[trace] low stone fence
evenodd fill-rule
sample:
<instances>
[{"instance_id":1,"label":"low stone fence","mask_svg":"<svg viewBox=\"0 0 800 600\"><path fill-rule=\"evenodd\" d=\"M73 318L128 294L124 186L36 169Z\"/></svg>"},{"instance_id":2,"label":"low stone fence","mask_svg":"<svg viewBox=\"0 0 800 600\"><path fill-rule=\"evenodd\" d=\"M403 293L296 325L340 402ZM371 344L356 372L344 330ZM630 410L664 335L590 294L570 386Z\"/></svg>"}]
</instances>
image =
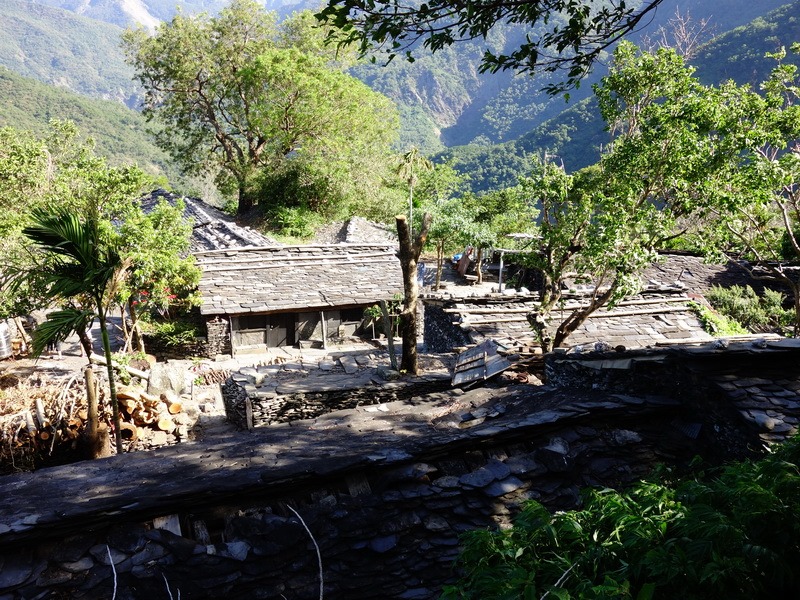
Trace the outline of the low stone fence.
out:
<instances>
[{"instance_id":1,"label":"low stone fence","mask_svg":"<svg viewBox=\"0 0 800 600\"><path fill-rule=\"evenodd\" d=\"M564 377L563 387L520 385L499 389L448 390L254 429L237 435L0 478L0 600L44 598L109 599L130 600L232 598L319 599L321 559L325 599L433 599L459 574L454 562L464 531L507 525L526 500L537 499L553 510L577 508L584 486L620 487L647 476L659 462L680 469L698 455L711 464L759 451L764 435L791 436L798 418L799 350L790 343L766 348L692 349L668 352L662 360L652 353L613 356L557 356L547 365L552 378ZM731 368L742 369L738 379L729 379Z\"/></svg>"},{"instance_id":2,"label":"low stone fence","mask_svg":"<svg viewBox=\"0 0 800 600\"><path fill-rule=\"evenodd\" d=\"M686 423L687 430L696 430L696 435L715 439L721 455L743 457L748 449L741 448L742 427L754 435L753 447L780 442L788 436L795 435L800 427L800 339L728 341L723 339L702 345L637 350L623 353L607 352L594 352L548 355L546 362L546 374L548 382L562 389L595 390L601 393L612 391L638 395L661 394L676 398L693 407L691 421Z\"/></svg>"},{"instance_id":3,"label":"low stone fence","mask_svg":"<svg viewBox=\"0 0 800 600\"><path fill-rule=\"evenodd\" d=\"M384 381L376 376L374 381L361 378L337 378L333 376L322 386L301 383L293 385L295 392L280 393L273 387L267 389L257 386L255 377L236 373L223 384L222 391L229 420L243 429L316 418L329 413L423 396L448 389L452 380L449 374L434 374L405 379L401 381Z\"/></svg>"}]
</instances>

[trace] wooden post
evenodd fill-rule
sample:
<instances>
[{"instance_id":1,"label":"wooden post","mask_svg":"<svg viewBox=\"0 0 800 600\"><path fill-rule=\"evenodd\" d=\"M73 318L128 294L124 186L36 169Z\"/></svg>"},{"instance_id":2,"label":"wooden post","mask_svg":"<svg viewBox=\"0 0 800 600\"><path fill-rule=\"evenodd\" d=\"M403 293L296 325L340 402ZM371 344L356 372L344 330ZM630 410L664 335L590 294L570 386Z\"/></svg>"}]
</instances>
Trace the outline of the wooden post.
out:
<instances>
[{"instance_id":1,"label":"wooden post","mask_svg":"<svg viewBox=\"0 0 800 600\"><path fill-rule=\"evenodd\" d=\"M327 325L325 317L325 311L320 311L321 324L322 328L322 335L323 349L326 350L328 349L327 340Z\"/></svg>"},{"instance_id":2,"label":"wooden post","mask_svg":"<svg viewBox=\"0 0 800 600\"><path fill-rule=\"evenodd\" d=\"M503 277L504 257L504 253L502 250L500 253L499 276L498 274L498 292L502 293L503 289Z\"/></svg>"},{"instance_id":3,"label":"wooden post","mask_svg":"<svg viewBox=\"0 0 800 600\"><path fill-rule=\"evenodd\" d=\"M387 340L387 347L389 352L391 368L396 371L398 367L394 344L393 328L392 326L390 314L389 315L387 304L385 300L380 300L379 304L382 311L384 332Z\"/></svg>"}]
</instances>

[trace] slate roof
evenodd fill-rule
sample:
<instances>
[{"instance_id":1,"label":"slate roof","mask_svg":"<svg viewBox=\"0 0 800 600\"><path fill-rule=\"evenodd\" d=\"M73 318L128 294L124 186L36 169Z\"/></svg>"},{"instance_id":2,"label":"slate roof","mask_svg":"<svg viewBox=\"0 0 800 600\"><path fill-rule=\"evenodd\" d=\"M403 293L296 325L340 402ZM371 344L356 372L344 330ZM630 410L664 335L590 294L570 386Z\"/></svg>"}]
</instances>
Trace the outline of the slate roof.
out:
<instances>
[{"instance_id":1,"label":"slate roof","mask_svg":"<svg viewBox=\"0 0 800 600\"><path fill-rule=\"evenodd\" d=\"M648 285L669 285L676 286L697 294L705 294L714 285L724 287L749 285L758 291L764 288L764 282L760 280L755 280L740 266L730 259L726 264L708 263L701 256L679 253L661 253L658 260L643 271L641 278Z\"/></svg>"},{"instance_id":2,"label":"slate roof","mask_svg":"<svg viewBox=\"0 0 800 600\"><path fill-rule=\"evenodd\" d=\"M358 244L382 244L397 245L397 233L387 225L370 221L362 217L354 216L345 221L330 223L318 229L311 243L316 245L321 244L343 243Z\"/></svg>"},{"instance_id":3,"label":"slate roof","mask_svg":"<svg viewBox=\"0 0 800 600\"><path fill-rule=\"evenodd\" d=\"M183 197L179 195L159 189L140 199L142 209L146 212L151 211L160 200L165 200L174 206L179 199L183 201L185 206L184 218L193 222L192 238L190 244L190 253L195 253L204 251L244 247L255 247L278 246L276 241L249 228L238 225L231 216L197 198Z\"/></svg>"},{"instance_id":4,"label":"slate roof","mask_svg":"<svg viewBox=\"0 0 800 600\"><path fill-rule=\"evenodd\" d=\"M196 253L197 263L202 272L199 288L202 300L201 311L203 315L258 313L313 310L367 304L390 298L403 290L401 268L394 247L387 245L336 244L332 245L264 247L210 251Z\"/></svg>"},{"instance_id":5,"label":"slate roof","mask_svg":"<svg viewBox=\"0 0 800 600\"><path fill-rule=\"evenodd\" d=\"M601 341L613 346L622 345L628 348L639 348L665 343L704 341L711 340L712 336L704 331L702 324L687 304L692 300L681 292L662 292L628 298L610 310L603 309L596 312L568 338L567 345L590 345ZM487 303L470 302L466 300L454 305L448 312L454 313L454 321L461 319L462 327L469 328L476 342L489 337L505 344L508 340L514 344L537 346L531 327L525 317L526 312L535 311L538 305L532 301L510 300ZM566 303L563 309L563 316L567 315L580 300L574 300ZM562 309L558 308L553 311L552 322L556 324L561 321Z\"/></svg>"}]
</instances>

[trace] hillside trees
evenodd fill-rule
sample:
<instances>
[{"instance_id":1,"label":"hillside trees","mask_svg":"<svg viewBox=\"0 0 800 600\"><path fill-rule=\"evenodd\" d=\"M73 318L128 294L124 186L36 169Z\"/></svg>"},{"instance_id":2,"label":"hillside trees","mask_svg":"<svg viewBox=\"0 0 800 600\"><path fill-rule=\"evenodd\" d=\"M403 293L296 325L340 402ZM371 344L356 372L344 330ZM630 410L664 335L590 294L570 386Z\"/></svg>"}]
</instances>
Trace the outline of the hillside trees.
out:
<instances>
[{"instance_id":1,"label":"hillside trees","mask_svg":"<svg viewBox=\"0 0 800 600\"><path fill-rule=\"evenodd\" d=\"M144 294L159 301L163 309L174 294L186 299L197 278L198 272L191 258L185 256L192 225L183 221L182 207L162 204L146 214L136 200L152 181L137 167L110 167L103 158L94 155L91 143L81 142L76 128L72 123L53 122L49 131L42 137L8 128L0 129L0 231L2 235L2 274L5 280L17 273L30 275L18 278L14 287L0 286L0 314L4 316L22 315L67 300L48 293L48 286L35 274L38 268L46 266L37 255L31 255L23 229L29 225L35 211L65 211L80 215L95 214L102 238L116 238L116 249L130 266L117 300L127 300L133 294ZM75 306L80 306L80 299L68 301ZM82 342L87 345L87 338L83 335Z\"/></svg>"},{"instance_id":2,"label":"hillside trees","mask_svg":"<svg viewBox=\"0 0 800 600\"><path fill-rule=\"evenodd\" d=\"M0 128L0 232L2 236L3 275L24 270L33 264L22 231L29 224L33 211L56 205L85 215L88 205L95 205L101 198L105 207L114 207L123 205L141 192L148 178L136 167L109 167L105 160L94 155L91 143L79 141L78 129L71 123L52 121L48 131L41 137L11 128ZM7 287L0 290L0 314L9 316L28 314L33 310L47 305L49 298L44 297L35 279L30 279L24 288L16 288L13 294Z\"/></svg>"},{"instance_id":3,"label":"hillside trees","mask_svg":"<svg viewBox=\"0 0 800 600\"><path fill-rule=\"evenodd\" d=\"M486 50L482 63L482 70L512 69L520 72L567 70L567 82L548 86L554 91L576 85L603 52L637 26L662 0L626 3L621 1L603 2L596 0L526 0L519 2L504 0L488 3L469 0L454 2L439 0L421 3L399 0L329 0L327 6L318 14L321 20L342 30L341 43L357 43L364 54L372 47L385 45L390 58L403 52L410 60L417 43L434 52L445 48L458 41L487 37L497 23L522 24L530 31L519 45L506 53Z\"/></svg>"},{"instance_id":4,"label":"hillside trees","mask_svg":"<svg viewBox=\"0 0 800 600\"><path fill-rule=\"evenodd\" d=\"M153 296L186 293L196 280L197 272L192 259L182 254L188 247L191 225L183 222L182 208L162 204L146 215L137 200L150 179L136 167L109 167L104 159L94 155L91 144L80 142L74 124L55 122L43 138L8 128L0 129L0 230L2 237L0 312L3 316L25 315L36 309L54 309L34 333L33 355L39 356L49 342L63 340L73 332L77 333L88 358L93 351L87 330L95 318L99 321L106 364L109 371L111 408L118 426L118 413L112 369L108 319L111 306L130 297L133 290ZM122 451L119 427L115 429L118 453ZM97 432L96 422L90 429Z\"/></svg>"},{"instance_id":5,"label":"hillside trees","mask_svg":"<svg viewBox=\"0 0 800 600\"><path fill-rule=\"evenodd\" d=\"M277 27L274 16L253 0L235 0L216 17L179 15L160 26L153 37L141 30L127 32L124 37L127 56L145 90L144 114L164 127L157 134L157 142L188 172L208 171L215 174L222 189L237 192L239 213L246 212L259 202L259 188L285 200L301 192L313 207L320 208L337 195L330 190L354 180L361 183L350 197L380 186L381 162L396 134L399 119L391 103L336 67L334 53L325 54L311 36L319 34L305 25L301 15Z\"/></svg>"},{"instance_id":6,"label":"hillside trees","mask_svg":"<svg viewBox=\"0 0 800 600\"><path fill-rule=\"evenodd\" d=\"M796 265L800 252L800 112L800 90L797 65L783 62L787 53L782 50L770 56L780 61L762 86L762 95L743 87L742 115L741 122L745 123L751 144L742 167L728 183L726 201L714 207L714 215L730 245L727 249L735 251L741 256L757 262L758 271L752 268L747 269L758 278L772 279L791 291L794 313L794 335L800 333L800 269ZM717 253L719 248L706 244L706 252ZM800 44L795 44L794 51L800 51ZM720 238L705 238L717 243Z\"/></svg>"}]
</instances>

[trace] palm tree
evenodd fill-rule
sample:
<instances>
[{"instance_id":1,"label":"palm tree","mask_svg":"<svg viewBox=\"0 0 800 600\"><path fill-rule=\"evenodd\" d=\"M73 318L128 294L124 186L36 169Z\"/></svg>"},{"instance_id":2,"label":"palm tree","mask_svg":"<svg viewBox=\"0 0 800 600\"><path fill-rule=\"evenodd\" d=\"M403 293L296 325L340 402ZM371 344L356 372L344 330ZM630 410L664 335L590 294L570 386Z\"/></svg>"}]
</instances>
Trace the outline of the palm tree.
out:
<instances>
[{"instance_id":1,"label":"palm tree","mask_svg":"<svg viewBox=\"0 0 800 600\"><path fill-rule=\"evenodd\" d=\"M63 208L51 208L34 209L32 213L32 224L23 230L23 234L32 241L45 257L27 276L41 278L46 284L48 296L53 299L70 299L81 297L90 299L91 310L72 307L50 313L47 320L36 329L33 342L33 354L38 357L50 342L63 341L72 332L85 330L95 316L99 322L108 373L110 398L115 426L115 438L117 453L123 453L119 409L117 400L107 322L110 301L122 280L129 265L122 261L110 236L102 234L98 214L91 211L84 220Z\"/></svg>"}]
</instances>

